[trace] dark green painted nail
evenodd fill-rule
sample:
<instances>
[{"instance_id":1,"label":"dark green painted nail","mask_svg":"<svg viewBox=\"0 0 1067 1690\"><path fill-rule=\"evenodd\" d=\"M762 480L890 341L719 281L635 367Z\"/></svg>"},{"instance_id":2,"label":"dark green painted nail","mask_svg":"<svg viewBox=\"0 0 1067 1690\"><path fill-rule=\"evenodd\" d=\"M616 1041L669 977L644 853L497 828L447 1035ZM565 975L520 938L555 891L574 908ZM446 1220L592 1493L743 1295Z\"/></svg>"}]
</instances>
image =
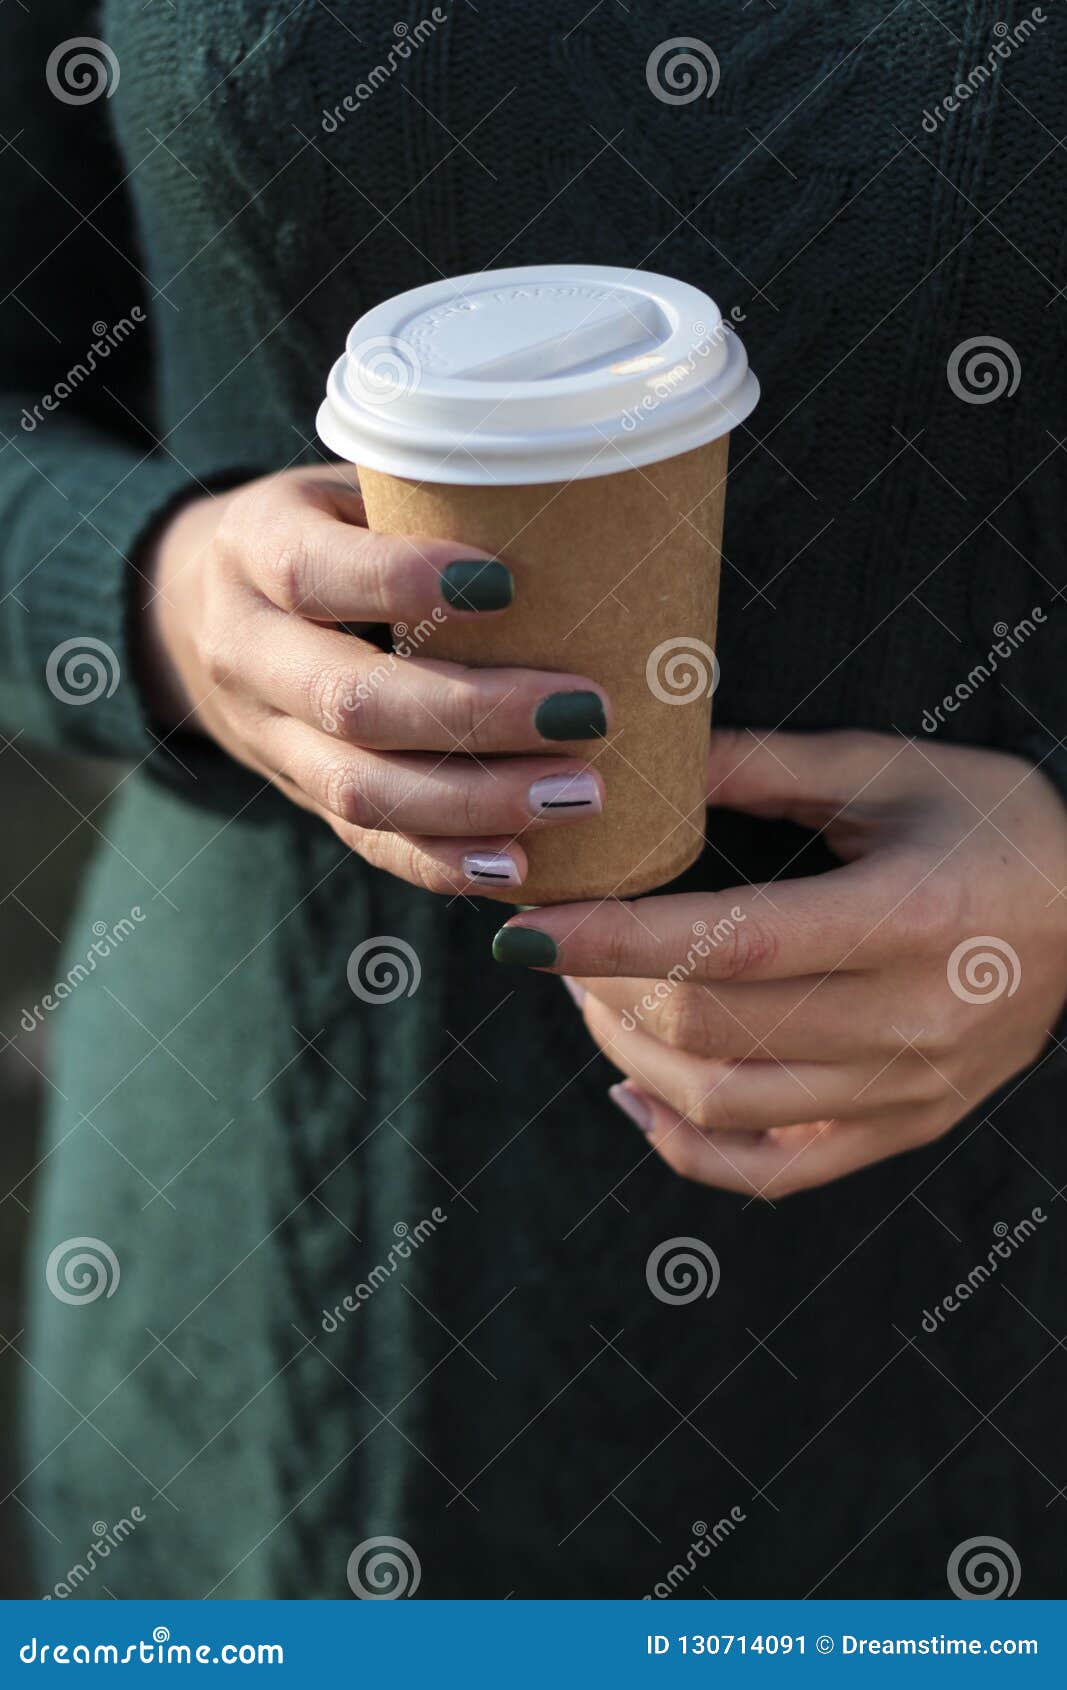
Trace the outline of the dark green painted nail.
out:
<instances>
[{"instance_id":1,"label":"dark green painted nail","mask_svg":"<svg viewBox=\"0 0 1067 1690\"><path fill-rule=\"evenodd\" d=\"M591 690L553 693L541 701L535 714L535 726L538 733L547 740L578 740L607 735L607 724L603 704L599 695Z\"/></svg>"},{"instance_id":2,"label":"dark green painted nail","mask_svg":"<svg viewBox=\"0 0 1067 1690\"><path fill-rule=\"evenodd\" d=\"M556 945L548 934L531 928L513 927L504 927L497 932L493 940L492 953L495 960L501 964L535 968L549 968L556 960L558 953Z\"/></svg>"},{"instance_id":3,"label":"dark green painted nail","mask_svg":"<svg viewBox=\"0 0 1067 1690\"><path fill-rule=\"evenodd\" d=\"M510 570L497 560L488 559L457 560L446 566L441 574L441 593L447 604L455 608L472 611L502 610L511 604L514 592L514 581Z\"/></svg>"}]
</instances>

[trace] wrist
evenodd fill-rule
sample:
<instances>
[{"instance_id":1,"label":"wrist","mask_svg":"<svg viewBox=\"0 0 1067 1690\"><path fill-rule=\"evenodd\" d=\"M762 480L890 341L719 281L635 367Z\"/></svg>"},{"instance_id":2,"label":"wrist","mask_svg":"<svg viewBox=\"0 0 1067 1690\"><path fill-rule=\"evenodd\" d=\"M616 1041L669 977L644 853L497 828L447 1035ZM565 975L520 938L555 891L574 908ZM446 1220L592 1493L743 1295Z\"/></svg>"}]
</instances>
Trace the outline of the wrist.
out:
<instances>
[{"instance_id":1,"label":"wrist","mask_svg":"<svg viewBox=\"0 0 1067 1690\"><path fill-rule=\"evenodd\" d=\"M194 640L202 563L215 532L226 495L188 498L153 535L142 563L139 608L139 667L141 684L151 716L166 731L205 732L197 707L206 690L198 683Z\"/></svg>"}]
</instances>

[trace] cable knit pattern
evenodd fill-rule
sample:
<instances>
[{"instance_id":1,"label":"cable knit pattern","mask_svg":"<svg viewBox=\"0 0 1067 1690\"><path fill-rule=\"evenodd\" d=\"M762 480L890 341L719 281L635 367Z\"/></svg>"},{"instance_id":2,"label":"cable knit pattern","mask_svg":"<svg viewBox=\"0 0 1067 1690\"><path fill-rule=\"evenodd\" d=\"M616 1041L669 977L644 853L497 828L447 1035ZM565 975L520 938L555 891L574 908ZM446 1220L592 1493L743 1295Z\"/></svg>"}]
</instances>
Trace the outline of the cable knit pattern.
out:
<instances>
[{"instance_id":1,"label":"cable knit pattern","mask_svg":"<svg viewBox=\"0 0 1067 1690\"><path fill-rule=\"evenodd\" d=\"M90 1522L146 1509L135 1544L109 1559L106 1584L119 1597L348 1597L347 1557L367 1537L401 1537L421 1561L420 1596L641 1596L684 1560L697 1523L744 1516L680 1595L942 1596L951 1548L980 1532L1016 1546L1028 1597L1058 1594L1063 1552L1062 1291L1067 1265L1061 1065L1050 1060L936 1145L772 1209L677 1181L604 1100L611 1078L555 979L501 974L488 961L494 909L420 894L348 856L331 835L203 745L158 754L132 680L129 561L184 488L321 457L312 424L325 373L350 323L377 300L445 273L536 261L622 263L682 275L737 312L765 397L732 444L716 719L759 726L854 726L914 734L1008 626L1042 605L1049 621L939 732L1031 756L1067 787L1064 752L1062 379L1067 248L1051 137L1067 130L1062 6L975 97L929 131L922 118L989 51L994 14L976 3L728 6L716 0L457 5L420 45L410 38L429 7L254 0L172 8L111 0L92 19L123 67L114 99L67 107L12 71L89 27L84 8L66 0L44 15L6 8L5 129L24 136L0 163L20 247L3 258L7 294L39 260L31 318L10 298L0 314L5 360L3 723L53 745L133 760L68 938L78 956L94 921L144 905L148 919L56 1017L58 1060L29 1272L34 1373L26 1379L27 1502L61 1540L34 1538L42 1590L78 1559ZM686 889L825 869L823 849L793 829L719 813ZM82 352L93 319L115 320L141 298L148 320L99 378L28 434L18 418ZM89 712L63 708L44 685L44 661L59 640L86 633L114 647L124 680ZM119 1293L82 1309L62 1306L44 1289L42 1264L58 1239L106 1239L123 1263ZM1022 364L1019 390L989 406L961 402L945 376L953 348L977 334L1007 340ZM673 1307L650 1294L645 1263L662 1241L689 1236L715 1249L722 1278L713 1298ZM659 42L703 38L722 70L715 96L672 107L649 92L645 64ZM375 935L411 946L422 970L415 993L372 1005L349 989L349 954ZM1015 1224L1038 1205L1049 1218L964 1310L923 1336L923 1313L985 1259L998 1223ZM404 37L410 50L353 111L340 105ZM405 1256L394 1247L436 1212L442 1217Z\"/></svg>"}]
</instances>

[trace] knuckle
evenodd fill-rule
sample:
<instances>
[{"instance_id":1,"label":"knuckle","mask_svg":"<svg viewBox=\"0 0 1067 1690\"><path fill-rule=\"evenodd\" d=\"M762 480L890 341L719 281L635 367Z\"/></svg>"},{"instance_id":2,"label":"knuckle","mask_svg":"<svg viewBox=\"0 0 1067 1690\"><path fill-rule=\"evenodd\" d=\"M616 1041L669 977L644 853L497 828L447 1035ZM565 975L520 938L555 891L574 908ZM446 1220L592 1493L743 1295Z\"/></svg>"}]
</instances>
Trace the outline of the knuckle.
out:
<instances>
[{"instance_id":1,"label":"knuckle","mask_svg":"<svg viewBox=\"0 0 1067 1690\"><path fill-rule=\"evenodd\" d=\"M606 911L602 925L589 942L593 954L590 960L596 964L590 972L612 976L628 976L633 973L631 951L631 919L625 907L616 910Z\"/></svg>"},{"instance_id":2,"label":"knuckle","mask_svg":"<svg viewBox=\"0 0 1067 1690\"><path fill-rule=\"evenodd\" d=\"M368 748L384 748L389 742L390 695L384 668L370 670L354 680L350 677L346 686L342 703L341 731L351 740Z\"/></svg>"},{"instance_id":3,"label":"knuckle","mask_svg":"<svg viewBox=\"0 0 1067 1690\"><path fill-rule=\"evenodd\" d=\"M258 530L261 495L255 487L245 489L224 505L214 532L213 544L220 556L227 561L243 561L247 555L249 536Z\"/></svg>"},{"instance_id":4,"label":"knuckle","mask_svg":"<svg viewBox=\"0 0 1067 1690\"><path fill-rule=\"evenodd\" d=\"M316 670L309 674L306 681L306 694L310 718L327 732L347 737L356 703L349 677L337 671L329 670Z\"/></svg>"},{"instance_id":5,"label":"knuckle","mask_svg":"<svg viewBox=\"0 0 1067 1690\"><path fill-rule=\"evenodd\" d=\"M323 786L327 808L344 823L362 830L380 826L381 815L357 769L349 759L332 762L324 771Z\"/></svg>"},{"instance_id":6,"label":"knuckle","mask_svg":"<svg viewBox=\"0 0 1067 1690\"><path fill-rule=\"evenodd\" d=\"M902 950L912 953L940 949L954 940L965 924L964 889L961 879L953 873L930 873L928 863L911 859L900 869L903 886L892 920L894 936Z\"/></svg>"},{"instance_id":7,"label":"knuckle","mask_svg":"<svg viewBox=\"0 0 1067 1690\"><path fill-rule=\"evenodd\" d=\"M418 888L433 893L446 895L460 891L464 883L462 874L428 855L417 847L411 847L405 877Z\"/></svg>"},{"instance_id":8,"label":"knuckle","mask_svg":"<svg viewBox=\"0 0 1067 1690\"><path fill-rule=\"evenodd\" d=\"M963 1006L954 1001L929 1004L919 1034L912 1042L920 1057L925 1058L927 1063L946 1059L956 1047L960 1039Z\"/></svg>"},{"instance_id":9,"label":"knuckle","mask_svg":"<svg viewBox=\"0 0 1067 1690\"><path fill-rule=\"evenodd\" d=\"M309 558L305 543L288 532L273 541L269 535L264 537L260 557L260 578L269 597L282 610L291 614L298 614L306 604L309 588Z\"/></svg>"},{"instance_id":10,"label":"knuckle","mask_svg":"<svg viewBox=\"0 0 1067 1690\"><path fill-rule=\"evenodd\" d=\"M414 561L397 557L386 539L372 531L364 530L359 535L359 549L356 555L361 599L365 601L369 619L390 621L413 602L416 585Z\"/></svg>"},{"instance_id":11,"label":"knuckle","mask_svg":"<svg viewBox=\"0 0 1067 1690\"><path fill-rule=\"evenodd\" d=\"M215 626L201 637L198 654L201 669L213 688L222 688L229 682L236 669L236 653L228 633L220 626Z\"/></svg>"},{"instance_id":12,"label":"knuckle","mask_svg":"<svg viewBox=\"0 0 1067 1690\"><path fill-rule=\"evenodd\" d=\"M449 730L457 740L457 749L493 749L486 741L492 736L480 727L484 713L481 701L473 685L469 682L461 681L452 684L449 688L444 718ZM477 739L480 745L473 745Z\"/></svg>"},{"instance_id":13,"label":"knuckle","mask_svg":"<svg viewBox=\"0 0 1067 1690\"><path fill-rule=\"evenodd\" d=\"M423 850L398 834L375 831L363 835L356 846L359 854L373 866L427 892L448 894L460 891L463 884L462 876L430 856Z\"/></svg>"},{"instance_id":14,"label":"knuckle","mask_svg":"<svg viewBox=\"0 0 1067 1690\"><path fill-rule=\"evenodd\" d=\"M765 921L749 916L744 920L734 923L716 950L716 975L726 980L737 980L769 967L774 961L778 948L778 940L772 928Z\"/></svg>"},{"instance_id":15,"label":"knuckle","mask_svg":"<svg viewBox=\"0 0 1067 1690\"><path fill-rule=\"evenodd\" d=\"M459 821L465 834L471 837L495 831L489 813L485 795L476 776L472 775L456 787L451 802L458 814Z\"/></svg>"},{"instance_id":16,"label":"knuckle","mask_svg":"<svg viewBox=\"0 0 1067 1690\"><path fill-rule=\"evenodd\" d=\"M660 1008L659 1034L670 1046L689 1052L701 1052L709 1048L711 1041L712 1014L706 995L701 988L683 984L677 987Z\"/></svg>"},{"instance_id":17,"label":"knuckle","mask_svg":"<svg viewBox=\"0 0 1067 1690\"><path fill-rule=\"evenodd\" d=\"M725 1122L722 1102L719 1092L719 1081L711 1074L690 1083L687 1087L681 1112L692 1125L702 1132L712 1132L730 1123Z\"/></svg>"}]
</instances>

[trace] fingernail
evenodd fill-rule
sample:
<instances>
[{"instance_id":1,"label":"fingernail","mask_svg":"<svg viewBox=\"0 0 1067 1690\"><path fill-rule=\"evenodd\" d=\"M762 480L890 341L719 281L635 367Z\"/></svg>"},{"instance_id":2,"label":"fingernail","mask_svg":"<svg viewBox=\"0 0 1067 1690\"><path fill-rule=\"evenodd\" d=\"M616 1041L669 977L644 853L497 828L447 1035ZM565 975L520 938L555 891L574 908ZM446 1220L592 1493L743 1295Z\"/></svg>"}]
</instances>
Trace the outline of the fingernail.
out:
<instances>
[{"instance_id":1,"label":"fingernail","mask_svg":"<svg viewBox=\"0 0 1067 1690\"><path fill-rule=\"evenodd\" d=\"M497 560L488 559L456 560L441 571L441 593L447 604L455 608L479 612L505 609L513 600L514 580L510 570Z\"/></svg>"},{"instance_id":2,"label":"fingernail","mask_svg":"<svg viewBox=\"0 0 1067 1690\"><path fill-rule=\"evenodd\" d=\"M575 740L606 736L607 724L603 703L598 693L590 691L572 691L552 694L541 701L535 714L535 726L538 733L546 740Z\"/></svg>"},{"instance_id":3,"label":"fingernail","mask_svg":"<svg viewBox=\"0 0 1067 1690\"><path fill-rule=\"evenodd\" d=\"M485 852L468 854L463 857L463 872L469 879L489 883L519 885L522 880L517 864L511 856L505 853Z\"/></svg>"},{"instance_id":4,"label":"fingernail","mask_svg":"<svg viewBox=\"0 0 1067 1690\"><path fill-rule=\"evenodd\" d=\"M495 960L501 964L535 968L551 967L557 957L557 947L548 934L531 928L514 927L506 926L498 931L493 940L492 953Z\"/></svg>"},{"instance_id":5,"label":"fingernail","mask_svg":"<svg viewBox=\"0 0 1067 1690\"><path fill-rule=\"evenodd\" d=\"M600 814L602 807L601 793L595 778L590 771L581 771L573 774L544 777L534 782L528 793L529 807L534 814L545 812L561 813L570 812L582 812L588 814Z\"/></svg>"},{"instance_id":6,"label":"fingernail","mask_svg":"<svg viewBox=\"0 0 1067 1690\"><path fill-rule=\"evenodd\" d=\"M568 992L577 1006L581 1008L588 990L568 976L562 976L563 982Z\"/></svg>"},{"instance_id":7,"label":"fingernail","mask_svg":"<svg viewBox=\"0 0 1067 1690\"><path fill-rule=\"evenodd\" d=\"M625 1083L619 1083L609 1088L608 1095L615 1105L645 1134L650 1134L653 1129L653 1119L650 1107L641 1095L632 1091Z\"/></svg>"}]
</instances>

